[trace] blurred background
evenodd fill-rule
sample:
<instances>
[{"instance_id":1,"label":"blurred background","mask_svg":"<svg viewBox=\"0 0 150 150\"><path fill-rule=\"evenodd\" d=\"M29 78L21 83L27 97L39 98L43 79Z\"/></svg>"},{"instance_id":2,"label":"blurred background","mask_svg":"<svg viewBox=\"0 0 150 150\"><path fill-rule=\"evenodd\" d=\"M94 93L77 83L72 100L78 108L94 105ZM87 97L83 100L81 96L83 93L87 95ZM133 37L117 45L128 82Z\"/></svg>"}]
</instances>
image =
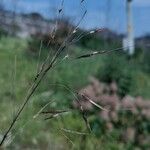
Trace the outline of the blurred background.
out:
<instances>
[{"instance_id":1,"label":"blurred background","mask_svg":"<svg viewBox=\"0 0 150 150\"><path fill-rule=\"evenodd\" d=\"M149 150L150 148L150 50L150 1L146 0L93 0L12 0L0 0L0 98L0 139L2 139L3 135L13 119L26 94L42 64L48 55L50 60L69 34L73 33L71 43L60 56L56 66L48 73L34 94L13 129L10 133L4 145L5 149L42 149L67 150L74 149L97 150ZM110 111L108 111L98 108L85 98L79 97L81 103L91 128L91 133L88 132L86 125L79 110L80 105L75 101L76 92L84 95L97 104ZM75 60L74 58L85 54L92 53L96 51L111 50L122 47L122 50L109 53L110 54L98 55L87 58ZM55 113L51 119L43 120L50 115L35 115L43 108L44 111L53 110L73 110L66 113L59 114Z\"/></svg>"}]
</instances>

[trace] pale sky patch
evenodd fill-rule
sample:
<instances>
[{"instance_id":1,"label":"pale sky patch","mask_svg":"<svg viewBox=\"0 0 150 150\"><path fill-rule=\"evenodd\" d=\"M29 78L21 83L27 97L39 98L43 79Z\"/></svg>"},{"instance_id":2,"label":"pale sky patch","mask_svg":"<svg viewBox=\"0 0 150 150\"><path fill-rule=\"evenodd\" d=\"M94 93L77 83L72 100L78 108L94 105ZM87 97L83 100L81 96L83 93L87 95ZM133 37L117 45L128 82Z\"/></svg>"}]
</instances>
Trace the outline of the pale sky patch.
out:
<instances>
[{"instance_id":1,"label":"pale sky patch","mask_svg":"<svg viewBox=\"0 0 150 150\"><path fill-rule=\"evenodd\" d=\"M133 0L133 4L134 6L143 7L150 7L150 0Z\"/></svg>"}]
</instances>

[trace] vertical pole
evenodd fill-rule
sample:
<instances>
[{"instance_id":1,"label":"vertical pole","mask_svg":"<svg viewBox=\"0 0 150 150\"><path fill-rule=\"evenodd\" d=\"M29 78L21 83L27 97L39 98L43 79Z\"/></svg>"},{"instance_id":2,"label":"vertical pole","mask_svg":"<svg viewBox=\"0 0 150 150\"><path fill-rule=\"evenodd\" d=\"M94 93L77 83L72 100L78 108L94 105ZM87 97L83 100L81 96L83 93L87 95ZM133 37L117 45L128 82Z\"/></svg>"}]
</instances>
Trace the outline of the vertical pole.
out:
<instances>
[{"instance_id":1,"label":"vertical pole","mask_svg":"<svg viewBox=\"0 0 150 150\"><path fill-rule=\"evenodd\" d=\"M111 0L106 0L106 4L105 13L105 28L108 29L109 29L110 13L111 9ZM104 48L107 49L108 48L108 44L109 32L107 33L106 31L104 39Z\"/></svg>"},{"instance_id":2,"label":"vertical pole","mask_svg":"<svg viewBox=\"0 0 150 150\"><path fill-rule=\"evenodd\" d=\"M13 36L16 35L17 28L16 19L16 18L17 4L18 0L14 0L13 2L13 6L12 17L12 32L11 33Z\"/></svg>"},{"instance_id":3,"label":"vertical pole","mask_svg":"<svg viewBox=\"0 0 150 150\"><path fill-rule=\"evenodd\" d=\"M127 45L129 54L132 55L134 52L135 47L134 40L133 30L132 21L132 13L131 6L132 0L127 0L127 6L126 4L127 9L126 7L127 11L126 9L127 13Z\"/></svg>"}]
</instances>

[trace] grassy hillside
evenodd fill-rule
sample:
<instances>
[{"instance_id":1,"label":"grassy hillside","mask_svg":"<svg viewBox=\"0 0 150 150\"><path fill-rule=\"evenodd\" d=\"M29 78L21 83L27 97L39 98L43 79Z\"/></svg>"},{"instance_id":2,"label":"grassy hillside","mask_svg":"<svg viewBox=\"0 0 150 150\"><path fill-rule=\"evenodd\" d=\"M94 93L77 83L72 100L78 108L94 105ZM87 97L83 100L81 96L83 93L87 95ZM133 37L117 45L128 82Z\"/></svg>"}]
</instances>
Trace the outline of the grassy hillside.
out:
<instances>
[{"instance_id":1,"label":"grassy hillside","mask_svg":"<svg viewBox=\"0 0 150 150\"><path fill-rule=\"evenodd\" d=\"M113 79L117 79L121 85L124 85L124 81L120 80L120 75L118 78L118 73L122 72L122 74L130 72L132 73L133 81L127 93L136 96L140 95L146 98L150 97L149 88L150 90L150 82L149 74L143 72L141 68L137 67L138 63L133 59L129 61L125 54L119 53L112 56L109 55L92 57L87 59L79 60L79 61L71 59L61 62L52 70L48 74L42 82L40 86L32 97L25 110L10 135L10 140L13 140L8 149L25 149L28 147L35 149L69 149L73 148L78 149L84 147L89 150L100 149L103 147L103 149L124 149L122 144L117 144L117 134L105 136L98 140L94 134L86 137L82 135L70 134L65 133L59 129L64 128L85 132L84 122L77 112L67 114L62 118L55 119L48 121L43 121L45 117L40 116L35 119L33 117L42 107L49 103L48 108L56 108L63 109L70 107L74 98L70 91L66 90L63 86L68 86L74 90L78 90L88 84L88 78L91 76L96 76L105 81L105 76L115 74ZM46 54L46 50L43 49L39 62L38 53L33 53L28 50L28 41L9 37L2 37L0 40L0 114L0 135L4 133L18 108L22 102L32 82L37 71L37 63L41 64ZM73 46L69 48L69 54L72 57L88 52L85 48L77 46ZM114 66L118 66L116 71L116 67L111 66L111 72L107 72L111 63L105 63L112 58L112 62L114 62ZM63 55L68 54L68 49Z\"/></svg>"}]
</instances>

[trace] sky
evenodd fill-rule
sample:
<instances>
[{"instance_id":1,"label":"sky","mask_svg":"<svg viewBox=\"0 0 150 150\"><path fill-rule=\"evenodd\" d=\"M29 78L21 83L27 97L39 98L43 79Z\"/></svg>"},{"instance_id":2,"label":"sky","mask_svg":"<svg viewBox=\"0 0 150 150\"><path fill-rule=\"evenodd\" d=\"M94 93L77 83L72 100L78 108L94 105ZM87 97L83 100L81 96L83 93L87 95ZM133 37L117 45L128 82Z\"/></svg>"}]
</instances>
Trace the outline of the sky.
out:
<instances>
[{"instance_id":1,"label":"sky","mask_svg":"<svg viewBox=\"0 0 150 150\"><path fill-rule=\"evenodd\" d=\"M100 28L107 27L116 32L121 33L125 33L126 31L126 0L85 0L83 4L81 6L80 4L80 0L65 0L64 3L64 16L65 16L69 17L72 22L76 23L81 17L85 10L87 10L87 14L80 26L87 29L94 28ZM57 15L57 9L60 8L62 0L2 0L6 9L12 10L16 8L16 11L19 12L28 13L33 12L37 12L41 13L44 17L49 18L55 18ZM132 7L133 24L134 28L134 33L136 37L138 37L146 34L150 34L150 0L133 0Z\"/></svg>"}]
</instances>

